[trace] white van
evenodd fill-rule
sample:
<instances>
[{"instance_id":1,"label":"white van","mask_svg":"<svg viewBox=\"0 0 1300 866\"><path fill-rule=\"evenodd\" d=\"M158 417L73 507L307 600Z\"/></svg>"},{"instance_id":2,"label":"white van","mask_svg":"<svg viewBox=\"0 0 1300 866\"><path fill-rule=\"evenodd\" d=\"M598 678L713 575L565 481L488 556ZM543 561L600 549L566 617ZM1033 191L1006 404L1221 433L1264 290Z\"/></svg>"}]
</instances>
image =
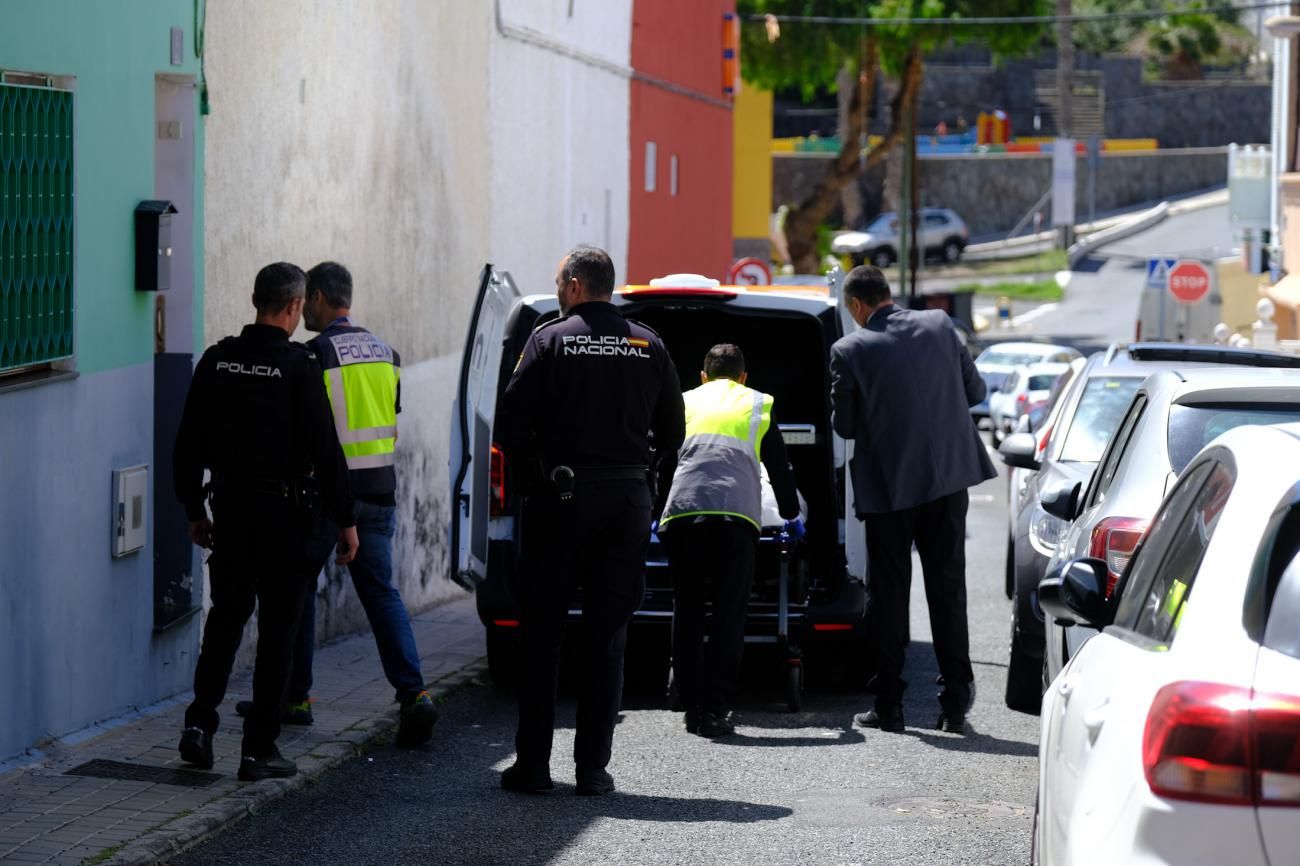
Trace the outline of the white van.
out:
<instances>
[{"instance_id":1,"label":"white van","mask_svg":"<svg viewBox=\"0 0 1300 866\"><path fill-rule=\"evenodd\" d=\"M865 584L867 564L864 535L853 515L844 470L853 445L835 436L831 426L828 361L830 346L852 325L826 286L735 287L686 278L669 285L627 286L612 298L627 316L651 327L663 337L685 388L691 387L706 351L719 342L734 342L745 352L750 386L775 396L775 419L783 433L799 488L807 503L807 537L791 554L790 643L837 642L845 661L865 669ZM452 418L450 571L452 580L476 591L479 616L486 627L490 669L498 682L510 679L518 622L514 588L519 554L515 524L518 509L511 467L493 443L493 422L499 396L528 337L537 326L560 315L554 293L523 296L509 275L488 265L483 272L469 330ZM629 653L648 645L667 647L673 600L665 555L652 540L646 561L647 593L630 632ZM778 549L765 539L760 545L747 625L747 643L777 643ZM570 619L579 617L581 600L573 599Z\"/></svg>"}]
</instances>

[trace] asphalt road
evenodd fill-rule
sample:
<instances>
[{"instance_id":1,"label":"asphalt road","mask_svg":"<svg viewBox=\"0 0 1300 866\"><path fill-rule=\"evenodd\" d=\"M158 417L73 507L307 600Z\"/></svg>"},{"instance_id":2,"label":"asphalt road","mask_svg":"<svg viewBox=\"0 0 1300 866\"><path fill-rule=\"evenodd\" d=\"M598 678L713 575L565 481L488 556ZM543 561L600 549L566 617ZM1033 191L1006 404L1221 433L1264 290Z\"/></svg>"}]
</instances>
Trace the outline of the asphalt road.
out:
<instances>
[{"instance_id":1,"label":"asphalt road","mask_svg":"<svg viewBox=\"0 0 1300 866\"><path fill-rule=\"evenodd\" d=\"M176 866L241 863L622 864L1022 864L1027 862L1036 777L1037 719L1010 712L1002 703L1010 606L1001 592L1005 530L1005 479L997 479L972 492L968 547L971 638L979 693L966 737L936 732L935 671L919 569L914 584L906 705L907 731L901 735L853 729L851 715L869 705L866 697L827 675L812 683L801 715L786 712L767 657L749 654L738 737L712 742L684 734L681 717L650 693L628 695L611 766L620 791L605 798L576 798L572 786L572 701L563 703L552 766L559 789L544 796L522 796L499 789L499 772L512 761L513 695L483 684L448 700L434 742L421 752L398 751L384 743L175 861Z\"/></svg>"},{"instance_id":2,"label":"asphalt road","mask_svg":"<svg viewBox=\"0 0 1300 866\"><path fill-rule=\"evenodd\" d=\"M1134 338L1140 292L1144 280L1147 258L1155 256L1194 257L1211 258L1230 255L1233 241L1226 205L1171 217L1144 232L1099 249L1085 269L1073 273L1062 301L1048 304L1026 303L1013 305L1014 329L1005 333L991 331L981 336L988 342L1027 336L1044 337L1077 346L1085 352L1104 347L1113 341L1130 340ZM993 311L984 308L986 317Z\"/></svg>"}]
</instances>

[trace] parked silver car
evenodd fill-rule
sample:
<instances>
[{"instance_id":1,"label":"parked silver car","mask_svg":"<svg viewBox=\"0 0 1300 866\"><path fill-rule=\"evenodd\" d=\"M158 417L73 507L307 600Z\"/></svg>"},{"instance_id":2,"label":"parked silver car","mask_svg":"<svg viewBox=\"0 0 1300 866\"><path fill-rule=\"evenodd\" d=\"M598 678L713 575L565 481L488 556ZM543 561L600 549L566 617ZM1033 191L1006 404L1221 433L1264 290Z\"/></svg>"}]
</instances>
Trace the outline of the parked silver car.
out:
<instances>
[{"instance_id":1,"label":"parked silver car","mask_svg":"<svg viewBox=\"0 0 1300 866\"><path fill-rule=\"evenodd\" d=\"M1086 486L1068 481L1042 493L1042 507L1053 516L1073 522L1056 548L1046 573L1051 576L1072 560L1086 557L1104 561L1108 567L1107 597L1119 581L1159 505L1184 468L1205 445L1228 430L1247 425L1276 425L1300 421L1300 369L1202 368L1164 371L1151 375L1137 391ZM1080 625L1062 626L1047 616L1045 629L1044 684L1052 681L1079 647L1097 632ZM1278 355L1279 363L1300 364L1300 359Z\"/></svg>"},{"instance_id":2,"label":"parked silver car","mask_svg":"<svg viewBox=\"0 0 1300 866\"><path fill-rule=\"evenodd\" d=\"M897 213L884 213L875 218L864 230L845 232L832 239L831 252L836 255L848 255L856 266L868 262L880 268L888 267L900 258L901 238L899 219ZM936 256L949 263L958 262L969 240L969 229L961 218L952 210L945 208L924 208L921 213L919 233L926 256Z\"/></svg>"}]
</instances>

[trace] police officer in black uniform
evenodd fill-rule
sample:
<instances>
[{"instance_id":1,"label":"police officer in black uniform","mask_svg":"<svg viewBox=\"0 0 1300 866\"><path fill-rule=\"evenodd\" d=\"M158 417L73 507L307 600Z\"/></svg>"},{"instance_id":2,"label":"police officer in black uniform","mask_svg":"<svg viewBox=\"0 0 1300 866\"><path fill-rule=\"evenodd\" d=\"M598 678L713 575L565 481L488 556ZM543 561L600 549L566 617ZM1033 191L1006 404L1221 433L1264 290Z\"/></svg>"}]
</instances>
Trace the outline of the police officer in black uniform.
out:
<instances>
[{"instance_id":1,"label":"police officer in black uniform","mask_svg":"<svg viewBox=\"0 0 1300 866\"><path fill-rule=\"evenodd\" d=\"M349 562L358 548L348 474L325 391L321 368L306 347L288 339L300 322L305 296L306 274L293 264L277 263L264 267L256 277L253 299L257 312L255 323L207 350L195 370L173 454L176 492L187 513L192 541L213 551L209 564L212 604L195 673L194 700L187 709L179 750L184 761L205 769L213 765L212 738L219 724L218 712L245 625L257 604L259 632L253 686L253 709L245 720L239 778L247 781L295 775L297 767L276 750L290 668L291 655L304 598L321 560L308 547L319 536L323 506L338 524L338 562ZM210 522L205 506L205 492L211 490L213 518ZM204 490L204 469L211 471L211 484Z\"/></svg>"},{"instance_id":2,"label":"police officer in black uniform","mask_svg":"<svg viewBox=\"0 0 1300 866\"><path fill-rule=\"evenodd\" d=\"M553 734L558 658L564 624L576 589L581 586L584 629L575 750L577 794L600 795L615 789L607 769L621 696L627 624L644 597L644 560L650 532L652 499L647 480L651 441L658 453L676 453L685 436L684 409L677 372L657 333L625 318L611 302L615 276L612 260L602 249L577 247L561 262L556 282L562 317L537 329L528 340L501 403L494 434L515 467L533 470L522 510L519 601L521 614L521 666L516 763L502 774L503 788L534 793L552 788L549 764Z\"/></svg>"}]
</instances>

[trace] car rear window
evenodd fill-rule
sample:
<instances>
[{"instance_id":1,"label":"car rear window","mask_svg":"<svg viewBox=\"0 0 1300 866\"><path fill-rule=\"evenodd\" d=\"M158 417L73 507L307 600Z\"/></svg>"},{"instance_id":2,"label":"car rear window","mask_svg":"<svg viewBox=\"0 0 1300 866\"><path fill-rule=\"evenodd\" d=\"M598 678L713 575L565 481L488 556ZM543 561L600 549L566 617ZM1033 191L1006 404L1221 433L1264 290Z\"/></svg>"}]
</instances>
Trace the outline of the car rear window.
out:
<instances>
[{"instance_id":1,"label":"car rear window","mask_svg":"<svg viewBox=\"0 0 1300 866\"><path fill-rule=\"evenodd\" d=\"M1011 366L1024 366L1042 361L1043 356L1039 354L1012 353L991 351L987 351L978 358L977 363L994 365Z\"/></svg>"},{"instance_id":2,"label":"car rear window","mask_svg":"<svg viewBox=\"0 0 1300 866\"><path fill-rule=\"evenodd\" d=\"M1225 403L1221 404L1175 404L1170 411L1168 443L1171 468L1179 474L1202 448L1220 435L1234 428L1249 425L1268 426L1300 421L1300 404Z\"/></svg>"},{"instance_id":3,"label":"car rear window","mask_svg":"<svg viewBox=\"0 0 1300 866\"><path fill-rule=\"evenodd\" d=\"M1050 390L1060 374L1038 374L1030 377L1028 390L1035 391Z\"/></svg>"},{"instance_id":4,"label":"car rear window","mask_svg":"<svg viewBox=\"0 0 1300 866\"><path fill-rule=\"evenodd\" d=\"M1142 381L1139 377L1098 377L1087 380L1058 459L1064 462L1098 462L1108 443Z\"/></svg>"}]
</instances>

